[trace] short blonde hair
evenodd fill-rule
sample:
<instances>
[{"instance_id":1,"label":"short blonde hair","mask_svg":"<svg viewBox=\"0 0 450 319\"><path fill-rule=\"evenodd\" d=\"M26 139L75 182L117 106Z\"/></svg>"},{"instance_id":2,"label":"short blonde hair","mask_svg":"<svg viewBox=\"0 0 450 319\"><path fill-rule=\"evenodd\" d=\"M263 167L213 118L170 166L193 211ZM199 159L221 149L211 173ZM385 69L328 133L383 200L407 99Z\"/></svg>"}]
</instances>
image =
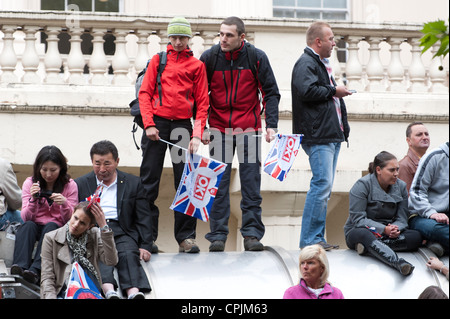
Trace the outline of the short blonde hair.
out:
<instances>
[{"instance_id":1,"label":"short blonde hair","mask_svg":"<svg viewBox=\"0 0 450 319\"><path fill-rule=\"evenodd\" d=\"M316 244L316 245L307 246L301 249L299 257L299 268L303 261L313 259L317 260L324 269L324 270L320 278L320 282L322 287L328 282L329 270L329 265L327 257L326 252L320 245ZM300 278L302 278L301 271L300 272Z\"/></svg>"},{"instance_id":2,"label":"short blonde hair","mask_svg":"<svg viewBox=\"0 0 450 319\"><path fill-rule=\"evenodd\" d=\"M331 30L331 27L327 22L318 21L313 23L312 23L308 29L307 28L306 37L307 45L309 46L313 45L314 42L316 38L318 38L322 39L324 34L324 28L330 28Z\"/></svg>"}]
</instances>

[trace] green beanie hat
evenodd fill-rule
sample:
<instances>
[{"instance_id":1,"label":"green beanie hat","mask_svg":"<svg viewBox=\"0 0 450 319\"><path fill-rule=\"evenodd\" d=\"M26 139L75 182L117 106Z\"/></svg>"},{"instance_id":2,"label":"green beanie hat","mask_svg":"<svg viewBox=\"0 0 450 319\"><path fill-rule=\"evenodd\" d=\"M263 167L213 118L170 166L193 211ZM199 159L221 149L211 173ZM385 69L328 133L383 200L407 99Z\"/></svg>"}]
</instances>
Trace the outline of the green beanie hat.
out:
<instances>
[{"instance_id":1,"label":"green beanie hat","mask_svg":"<svg viewBox=\"0 0 450 319\"><path fill-rule=\"evenodd\" d=\"M172 36L186 36L190 38L192 37L192 32L190 23L183 17L174 17L170 23L169 23L167 31L169 37Z\"/></svg>"}]
</instances>

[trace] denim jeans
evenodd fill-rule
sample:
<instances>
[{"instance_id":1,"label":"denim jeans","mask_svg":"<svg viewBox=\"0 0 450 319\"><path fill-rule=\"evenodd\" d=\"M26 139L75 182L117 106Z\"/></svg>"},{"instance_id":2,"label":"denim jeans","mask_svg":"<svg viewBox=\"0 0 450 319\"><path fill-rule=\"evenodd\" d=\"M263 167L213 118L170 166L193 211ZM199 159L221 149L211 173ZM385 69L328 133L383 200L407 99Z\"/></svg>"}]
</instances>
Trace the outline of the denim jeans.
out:
<instances>
[{"instance_id":1,"label":"denim jeans","mask_svg":"<svg viewBox=\"0 0 450 319\"><path fill-rule=\"evenodd\" d=\"M310 188L307 194L302 217L302 224L300 238L300 248L310 245L316 244L322 241L326 242L325 237L325 232L327 209L328 201L330 197L335 175L336 167L339 153L341 147L341 143L332 143L328 144L302 145L302 147L309 158L310 165L312 172L312 178L310 184Z\"/></svg>"},{"instance_id":2,"label":"denim jeans","mask_svg":"<svg viewBox=\"0 0 450 319\"><path fill-rule=\"evenodd\" d=\"M432 242L436 242L442 245L446 252L448 253L449 249L449 225L447 224L439 223L433 219L424 218L417 216L409 220L410 228L416 230L420 232L424 238Z\"/></svg>"},{"instance_id":3,"label":"denim jeans","mask_svg":"<svg viewBox=\"0 0 450 319\"><path fill-rule=\"evenodd\" d=\"M23 224L24 223L21 217L20 212L21 211L13 211L7 210L4 214L0 216L0 230L4 230L12 223L17 222L21 224Z\"/></svg>"}]
</instances>

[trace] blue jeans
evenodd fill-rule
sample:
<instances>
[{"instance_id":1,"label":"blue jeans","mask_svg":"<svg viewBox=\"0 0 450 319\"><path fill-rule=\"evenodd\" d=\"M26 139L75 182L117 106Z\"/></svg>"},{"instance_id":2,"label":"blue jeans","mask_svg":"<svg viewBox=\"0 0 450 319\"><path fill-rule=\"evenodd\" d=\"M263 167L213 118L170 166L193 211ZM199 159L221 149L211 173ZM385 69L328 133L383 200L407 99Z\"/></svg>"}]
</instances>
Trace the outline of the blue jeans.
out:
<instances>
[{"instance_id":1,"label":"blue jeans","mask_svg":"<svg viewBox=\"0 0 450 319\"><path fill-rule=\"evenodd\" d=\"M324 237L326 224L327 206L331 193L334 180L337 162L341 146L341 143L331 143L329 144L305 145L302 144L302 148L309 157L310 166L312 171L312 178L310 184L310 188L307 194L302 217L302 224L300 238L300 248L310 245L316 244L322 241L326 242Z\"/></svg>"},{"instance_id":2,"label":"blue jeans","mask_svg":"<svg viewBox=\"0 0 450 319\"><path fill-rule=\"evenodd\" d=\"M17 222L21 224L23 224L23 221L20 214L20 211L13 211L7 210L4 214L0 216L0 230L4 230L12 223Z\"/></svg>"},{"instance_id":3,"label":"blue jeans","mask_svg":"<svg viewBox=\"0 0 450 319\"><path fill-rule=\"evenodd\" d=\"M409 220L410 228L416 230L420 232L424 238L432 242L436 242L442 245L446 252L448 253L449 249L449 225L447 224L439 223L433 219L424 218L417 216Z\"/></svg>"}]
</instances>

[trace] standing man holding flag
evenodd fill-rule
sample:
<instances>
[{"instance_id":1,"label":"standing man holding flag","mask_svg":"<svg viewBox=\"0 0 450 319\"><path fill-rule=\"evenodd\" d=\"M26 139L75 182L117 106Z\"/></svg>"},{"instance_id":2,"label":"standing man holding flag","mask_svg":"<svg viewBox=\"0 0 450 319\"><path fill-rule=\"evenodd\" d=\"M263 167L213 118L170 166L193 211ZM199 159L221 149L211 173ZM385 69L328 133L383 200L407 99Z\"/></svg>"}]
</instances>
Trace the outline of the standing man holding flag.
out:
<instances>
[{"instance_id":1,"label":"standing man holding flag","mask_svg":"<svg viewBox=\"0 0 450 319\"><path fill-rule=\"evenodd\" d=\"M229 191L232 163L233 158L236 148L238 153L242 200L241 199L242 221L241 233L244 238L244 250L259 251L264 248L260 241L264 234L265 230L261 217L262 212L261 207L262 198L260 194L260 185L261 181L260 138L254 136L261 132L261 108L260 93L266 117L266 141L270 142L274 137L278 122L278 107L280 96L277 84L267 56L263 51L256 48L245 41L245 26L242 20L236 17L228 17L220 26L220 43L203 53L200 60L206 63L210 88L210 110L209 123L211 130L211 136L204 136L204 143L210 142L210 154L212 158L228 164L223 176L211 210L210 219L210 225L211 231L205 236L211 243L209 251L223 251L229 230L228 223L230 212L230 198Z\"/></svg>"},{"instance_id":2,"label":"standing man holding flag","mask_svg":"<svg viewBox=\"0 0 450 319\"><path fill-rule=\"evenodd\" d=\"M159 187L167 145L163 140L183 148L189 148L189 152L195 153L198 149L206 122L209 103L207 77L204 64L194 57L188 45L192 32L190 24L185 18L177 17L170 22L167 30L170 41L167 47L167 63L159 81L158 70L160 59L158 54L153 57L149 64L139 92L139 103L144 125L144 132L141 144L143 155L140 174L150 206L152 217L154 242L157 238L158 230L159 209L155 204L159 193ZM196 233L196 219L177 212L175 216L175 223L174 228L175 238L179 245L179 252L198 253L199 249L195 241ZM176 152L170 145L173 169L175 189L179 186L184 167L184 156L176 156ZM195 118L194 129L191 123L191 117ZM155 244L152 252L158 251Z\"/></svg>"},{"instance_id":3,"label":"standing man holding flag","mask_svg":"<svg viewBox=\"0 0 450 319\"><path fill-rule=\"evenodd\" d=\"M312 174L310 189L307 194L302 219L302 225L300 239L300 248L310 245L319 244L326 250L334 249L339 247L327 243L325 239L325 230L327 210L327 204L331 194L341 142L348 141L350 129L347 119L347 113L345 104L342 98L352 94L345 86L337 86L332 75L332 69L329 61L336 43L330 25L323 22L314 22L308 29L306 34L307 44L303 54L294 66L292 78L292 92L293 134L303 134L302 148L309 157Z\"/></svg>"}]
</instances>

